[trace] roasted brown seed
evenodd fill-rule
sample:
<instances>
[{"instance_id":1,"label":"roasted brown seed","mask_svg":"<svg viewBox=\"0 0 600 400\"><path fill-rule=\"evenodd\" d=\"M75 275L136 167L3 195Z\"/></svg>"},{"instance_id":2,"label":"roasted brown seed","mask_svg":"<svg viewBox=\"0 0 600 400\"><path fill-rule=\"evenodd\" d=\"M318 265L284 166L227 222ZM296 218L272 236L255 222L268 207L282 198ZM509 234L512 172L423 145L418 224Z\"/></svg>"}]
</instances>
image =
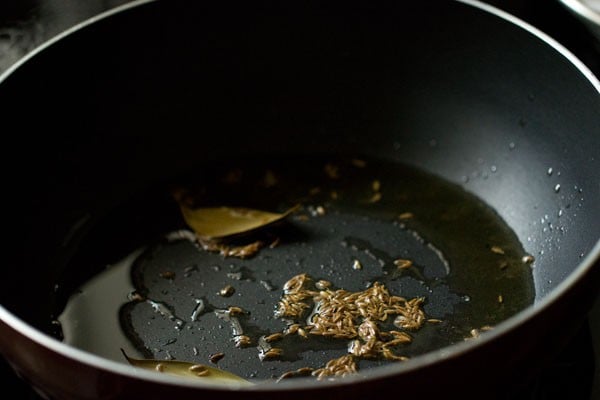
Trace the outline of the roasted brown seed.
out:
<instances>
[{"instance_id":1,"label":"roasted brown seed","mask_svg":"<svg viewBox=\"0 0 600 400\"><path fill-rule=\"evenodd\" d=\"M221 254L226 257L235 257L245 259L252 257L257 254L259 250L263 247L264 243L261 241L256 241L247 245L237 246L225 247L221 249Z\"/></svg>"},{"instance_id":2,"label":"roasted brown seed","mask_svg":"<svg viewBox=\"0 0 600 400\"><path fill-rule=\"evenodd\" d=\"M222 359L225 355L224 353L220 352L212 354L209 357L209 361L213 363L216 363Z\"/></svg>"},{"instance_id":3,"label":"roasted brown seed","mask_svg":"<svg viewBox=\"0 0 600 400\"><path fill-rule=\"evenodd\" d=\"M227 297L231 296L234 292L235 290L232 285L228 285L219 290L219 294L220 296Z\"/></svg>"},{"instance_id":4,"label":"roasted brown seed","mask_svg":"<svg viewBox=\"0 0 600 400\"><path fill-rule=\"evenodd\" d=\"M171 271L164 271L159 273L160 277L164 279L174 279L176 275L175 272Z\"/></svg>"},{"instance_id":5,"label":"roasted brown seed","mask_svg":"<svg viewBox=\"0 0 600 400\"><path fill-rule=\"evenodd\" d=\"M135 291L131 293L130 293L128 297L130 300L135 301L144 301L145 299L141 294L136 291Z\"/></svg>"},{"instance_id":6,"label":"roasted brown seed","mask_svg":"<svg viewBox=\"0 0 600 400\"><path fill-rule=\"evenodd\" d=\"M308 275L304 273L305 274L299 274L293 277L285 283L283 289L285 293L291 293L300 290L308 280Z\"/></svg>"},{"instance_id":7,"label":"roasted brown seed","mask_svg":"<svg viewBox=\"0 0 600 400\"><path fill-rule=\"evenodd\" d=\"M394 340L397 340L401 342L402 343L408 343L412 342L412 338L409 334L405 332L395 331L390 331L394 338Z\"/></svg>"},{"instance_id":8,"label":"roasted brown seed","mask_svg":"<svg viewBox=\"0 0 600 400\"><path fill-rule=\"evenodd\" d=\"M249 346L252 342L250 337L245 335L239 335L234 337L234 340L236 347L240 348Z\"/></svg>"},{"instance_id":9,"label":"roasted brown seed","mask_svg":"<svg viewBox=\"0 0 600 400\"><path fill-rule=\"evenodd\" d=\"M492 252L498 254L505 254L504 250L501 247L497 246L492 246L491 249Z\"/></svg>"},{"instance_id":10,"label":"roasted brown seed","mask_svg":"<svg viewBox=\"0 0 600 400\"><path fill-rule=\"evenodd\" d=\"M240 307L234 306L229 306L228 309L230 316L234 316L243 314L244 313L242 309Z\"/></svg>"},{"instance_id":11,"label":"roasted brown seed","mask_svg":"<svg viewBox=\"0 0 600 400\"><path fill-rule=\"evenodd\" d=\"M273 249L273 248L277 247L280 243L280 238L278 237L274 239L269 246L269 248Z\"/></svg>"},{"instance_id":12,"label":"roasted brown seed","mask_svg":"<svg viewBox=\"0 0 600 400\"><path fill-rule=\"evenodd\" d=\"M395 262L394 263L398 268L399 269L405 269L411 267L413 264L411 260L403 259L397 259L393 261Z\"/></svg>"},{"instance_id":13,"label":"roasted brown seed","mask_svg":"<svg viewBox=\"0 0 600 400\"><path fill-rule=\"evenodd\" d=\"M284 335L283 334L278 332L279 333L274 333L270 335L269 335L264 338L267 343L271 343L278 340L282 339Z\"/></svg>"},{"instance_id":14,"label":"roasted brown seed","mask_svg":"<svg viewBox=\"0 0 600 400\"><path fill-rule=\"evenodd\" d=\"M301 367L294 372L299 375L307 375L311 373L315 370L314 369L310 367Z\"/></svg>"},{"instance_id":15,"label":"roasted brown seed","mask_svg":"<svg viewBox=\"0 0 600 400\"><path fill-rule=\"evenodd\" d=\"M285 333L287 335L295 334L300 327L300 324L292 324L286 328Z\"/></svg>"},{"instance_id":16,"label":"roasted brown seed","mask_svg":"<svg viewBox=\"0 0 600 400\"><path fill-rule=\"evenodd\" d=\"M344 356L331 360L326 363L325 367L312 371L312 375L317 377L318 380L320 380L327 376L345 376L349 374L356 373L357 369L355 361L353 355L344 355Z\"/></svg>"},{"instance_id":17,"label":"roasted brown seed","mask_svg":"<svg viewBox=\"0 0 600 400\"><path fill-rule=\"evenodd\" d=\"M310 290L307 284L311 278L306 274L300 274L288 281L285 293L279 303L278 316L286 316L295 321L306 320L304 313L307 308L315 309L307 320L308 325L290 324L284 332L286 335L294 332L301 336L316 335L351 341L348 350L350 356L362 358L380 358L399 361L408 359L394 353L391 348L409 343L413 340L408 333L397 331L381 331L377 324L395 316L395 323L404 329L418 329L427 321L421 306L426 298L421 297L410 299L391 295L382 283L376 282L366 290L359 292L351 292L343 289L333 290L323 284L315 285L319 291ZM338 363L333 360L326 367L312 372L319 379L331 375L342 376L356 370L356 364Z\"/></svg>"},{"instance_id":18,"label":"roasted brown seed","mask_svg":"<svg viewBox=\"0 0 600 400\"><path fill-rule=\"evenodd\" d=\"M298 328L297 333L300 336L304 338L307 338L307 334L305 329L301 328Z\"/></svg>"},{"instance_id":19,"label":"roasted brown seed","mask_svg":"<svg viewBox=\"0 0 600 400\"><path fill-rule=\"evenodd\" d=\"M322 290L326 289L331 286L331 282L324 280L320 280L315 283L315 287L320 290Z\"/></svg>"},{"instance_id":20,"label":"roasted brown seed","mask_svg":"<svg viewBox=\"0 0 600 400\"><path fill-rule=\"evenodd\" d=\"M293 371L289 371L284 373L278 378L278 381L284 379L290 378L295 376L295 373Z\"/></svg>"},{"instance_id":21,"label":"roasted brown seed","mask_svg":"<svg viewBox=\"0 0 600 400\"><path fill-rule=\"evenodd\" d=\"M388 348L384 348L382 352L384 358L389 359L387 360L403 361L407 360L407 357L403 356L399 356L395 354Z\"/></svg>"},{"instance_id":22,"label":"roasted brown seed","mask_svg":"<svg viewBox=\"0 0 600 400\"><path fill-rule=\"evenodd\" d=\"M198 239L198 242L204 250L211 252L218 252L224 257L235 257L243 259L250 258L257 254L264 244L262 241L256 241L245 245L235 246L228 245L215 240L206 240Z\"/></svg>"},{"instance_id":23,"label":"roasted brown seed","mask_svg":"<svg viewBox=\"0 0 600 400\"><path fill-rule=\"evenodd\" d=\"M259 356L261 360L268 360L280 357L283 352L284 351L280 348L270 348L269 350L260 353Z\"/></svg>"},{"instance_id":24,"label":"roasted brown seed","mask_svg":"<svg viewBox=\"0 0 600 400\"><path fill-rule=\"evenodd\" d=\"M530 255L526 255L522 257L522 262L528 264L530 264L534 262L534 257Z\"/></svg>"}]
</instances>

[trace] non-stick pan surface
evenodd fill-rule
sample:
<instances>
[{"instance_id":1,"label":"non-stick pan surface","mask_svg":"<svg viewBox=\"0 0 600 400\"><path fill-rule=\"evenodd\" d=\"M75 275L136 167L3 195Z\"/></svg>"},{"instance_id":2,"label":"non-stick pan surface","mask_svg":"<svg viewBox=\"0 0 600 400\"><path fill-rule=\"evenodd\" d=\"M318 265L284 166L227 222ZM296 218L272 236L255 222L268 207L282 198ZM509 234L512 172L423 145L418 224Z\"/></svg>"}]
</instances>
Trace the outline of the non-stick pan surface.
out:
<instances>
[{"instance_id":1,"label":"non-stick pan surface","mask_svg":"<svg viewBox=\"0 0 600 400\"><path fill-rule=\"evenodd\" d=\"M79 351L53 338L59 312L70 294L111 263L139 246L155 244L178 214L154 213L152 195L129 209L121 207L150 189L207 164L232 162L248 156L283 159L281 171L298 170L297 155L316 161L359 158L406 165L447 182L489 206L519 242L523 254L536 258L531 275L532 303L476 341L470 340L374 371L367 380L272 384L264 389L250 389L248 395L334 393L346 398L402 385L408 392L466 390L457 377L473 376L473 388L525 371L555 349L577 328L598 290L592 266L598 257L598 134L600 101L597 81L572 57L546 37L476 4L445 2L434 5L404 5L381 9L372 4L353 8L292 6L277 8L210 6L175 1L142 3L84 27L45 48L3 80L0 106L12 131L4 143L31 166L15 174L14 165L5 161L4 180L12 195L5 196L6 226L13 239L6 255L11 275L2 289L3 329L2 353L40 390L65 398L125 395L227 393L227 389L170 379L159 374L132 371L129 366ZM325 213L307 232L296 219L283 227L281 244L246 261L224 261L220 255L199 253L188 241L176 242L184 261L170 264L169 271L195 285L227 273L252 279L237 281L256 287L271 278L274 289L250 292L264 302L264 314L280 296L287 262L321 278L347 260L346 273L333 272L337 285L357 290L384 276L385 268L355 281L349 252L368 263L367 249L388 265L407 248L385 238L397 225L346 221ZM142 342L161 344L141 350L155 357L194 355L194 342L151 308L122 309L125 324ZM189 302L175 305L173 280L160 277L168 260L160 251L155 259L145 257L134 267L133 281L144 299L170 295L162 300L188 319L200 290L180 285L178 298ZM443 307L465 304L466 289L430 282L446 272L436 252L411 250L408 238L403 242L417 261L431 256L437 266L412 282L426 282L425 287L401 287L410 297L436 293L442 306L426 310L441 321L451 315ZM384 252L378 253L361 242L347 242L344 254L337 239L321 247L306 238L312 230L338 229L345 223L352 235L370 239L378 227ZM217 305L212 285L209 312L231 304L250 310L252 301L238 296ZM218 267L192 279L199 254ZM231 345L231 326L225 321L216 339ZM252 327L260 334L279 329L275 321ZM140 320L164 322L163 330L142 329ZM389 178L383 168L364 178L364 182ZM300 255L301 242L313 250L315 259ZM482 362L497 367L492 374L476 366ZM255 272L262 261L274 275ZM440 386L420 387L435 376ZM66 382L78 377L84 383L73 388ZM238 361L229 351L220 362ZM120 209L136 211L118 218ZM55 363L64 373L53 373ZM284 368L268 373L278 376Z\"/></svg>"},{"instance_id":2,"label":"non-stick pan surface","mask_svg":"<svg viewBox=\"0 0 600 400\"><path fill-rule=\"evenodd\" d=\"M264 156L259 160L230 160L200 166L184 178L142 193L91 229L65 271L57 310L66 342L124 362L118 343L124 342L120 329L145 358L186 360L204 364L220 353L219 367L253 380L271 379L302 368L318 369L349 352L348 345L362 345L369 341L359 336L361 323L371 320L384 335L392 330L411 340L393 345L391 336L380 336L390 342L388 352L373 349L362 356L356 355L362 369L399 360L393 357L412 357L471 338L531 305L534 298L532 271L533 257L526 253L510 228L489 208L458 186L396 164L362 158L298 157L287 155L285 160ZM212 251L207 240L198 239L180 214L178 203L168 196L175 185L194 191L195 207L245 206L256 209L283 210L298 206L285 222L219 242ZM83 288L69 287L73 270L99 269L110 268ZM285 288L298 278L306 281L303 289L314 291L307 299ZM238 246L255 249L241 254L234 251ZM373 308L388 308L389 314L374 313ZM395 301L393 296L401 296L413 304ZM110 255L110 249L121 248L126 251ZM90 331L107 338L101 342ZM275 356L264 359L268 351Z\"/></svg>"}]
</instances>

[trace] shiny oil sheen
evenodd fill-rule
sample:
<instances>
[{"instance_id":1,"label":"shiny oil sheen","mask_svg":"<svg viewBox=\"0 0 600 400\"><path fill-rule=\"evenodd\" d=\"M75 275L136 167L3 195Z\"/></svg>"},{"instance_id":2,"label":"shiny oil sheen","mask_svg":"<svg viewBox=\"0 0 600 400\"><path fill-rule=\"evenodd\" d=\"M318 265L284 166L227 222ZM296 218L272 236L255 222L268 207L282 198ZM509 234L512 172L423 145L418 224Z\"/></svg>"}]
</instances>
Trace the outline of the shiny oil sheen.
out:
<instances>
[{"instance_id":1,"label":"shiny oil sheen","mask_svg":"<svg viewBox=\"0 0 600 400\"><path fill-rule=\"evenodd\" d=\"M468 340L533 303L532 263L515 234L492 209L460 186L402 164L358 157L341 159L325 156L272 159L252 159L201 166L187 174L156 185L125 204L95 230L94 238L103 237L103 242L85 246L86 254L73 260L91 260L108 265L106 270L85 284L71 297L59 318L65 342L103 356L126 362L120 355L119 346L146 357L206 363L213 359L216 366L251 380L274 379L291 370L322 367L328 360L347 354L349 341L290 334L272 345L284 350L277 359L261 360L258 343L261 337L285 330L287 322L274 316L285 282L301 272L331 282L333 289L362 290L377 282L384 283L392 295L425 298L424 308L427 318L442 322L427 322L419 331L409 332L414 342L397 347L394 352L412 358L459 341ZM170 193L175 188L185 188L201 206L247 207L280 212L298 203L302 207L282 223L235 239L236 244L259 239L268 243L253 257L242 259L205 251L193 241ZM103 259L102 247L130 242L130 254L117 262ZM135 239L142 231L163 232L141 246ZM391 362L377 359L359 361L359 371ZM245 311L238 317L224 320L222 311L235 306ZM234 337L243 333L252 340L248 346L237 347ZM412 267L401 269L393 262L398 259L412 260ZM229 285L233 289L226 296L222 290ZM217 360L213 355L223 353Z\"/></svg>"}]
</instances>

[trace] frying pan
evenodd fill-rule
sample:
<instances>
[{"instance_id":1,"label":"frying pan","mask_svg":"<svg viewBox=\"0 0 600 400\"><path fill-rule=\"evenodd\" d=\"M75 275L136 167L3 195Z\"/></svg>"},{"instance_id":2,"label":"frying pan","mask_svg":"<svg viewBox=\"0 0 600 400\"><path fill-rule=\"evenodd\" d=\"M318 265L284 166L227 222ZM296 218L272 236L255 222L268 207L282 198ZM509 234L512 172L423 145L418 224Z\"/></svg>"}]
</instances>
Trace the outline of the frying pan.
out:
<instances>
[{"instance_id":1,"label":"frying pan","mask_svg":"<svg viewBox=\"0 0 600 400\"><path fill-rule=\"evenodd\" d=\"M391 393L412 396L451 395L506 398L566 343L578 330L598 292L600 190L598 161L600 114L600 83L576 58L546 35L502 12L478 2L458 1L422 4L338 6L333 4L211 5L180 1L141 1L125 6L88 22L48 43L2 77L0 99L5 131L4 144L23 166L4 158L6 257L0 302L0 351L17 373L45 397L61 399L237 396L261 398L322 396L347 399ZM415 343L408 361L377 364L340 379L268 379L249 386L230 386L134 368L123 357L98 354L88 348L106 340L105 332L87 331L79 343L70 342L68 320L60 319L71 297L85 292L86 284L140 248L147 249L124 274L144 301L122 298L122 309L89 314L87 319L117 318L129 342L107 340L112 350L140 350L143 357L187 359L207 364L208 348L186 333L187 326L216 330L203 340L231 347L217 365L248 374L247 361L232 350L230 320L205 325L188 317L202 292L210 306L203 318L229 303L253 310L255 335L274 331L272 309L287 279L303 271L358 292L386 274L357 278L361 272L347 266L355 258L387 267L403 250L391 237L400 231L420 274L386 282L411 297L428 293L440 300L425 309L430 316L452 319L459 309L475 310L487 291L488 276L473 265L467 268L471 292L444 279L448 243L466 247L462 231L380 221L379 215L357 221L344 209L325 215L303 203L304 219L295 214L275 229L282 243L243 261L197 250L191 241L160 242L169 231L185 228L166 188L181 177L212 177L249 159L273 162L293 190L303 190L320 181L312 173L328 162L375 165L366 176L350 177L348 185L390 181L400 166L411 172L395 193L427 193L429 186L419 182L435 182L492 212L521 252L535 259L519 287L532 289L524 301L480 336L441 345L432 334ZM332 353L304 347L291 362L325 361ZM216 292L229 272L239 292L218 305ZM92 302L97 310L124 294L118 287ZM325 242L317 240L334 231L363 240ZM144 308L145 300L160 298L176 316L157 306ZM456 219L447 226L478 225L478 221ZM506 289L501 295L509 305L518 292ZM475 328L481 327L481 315L468 312ZM260 192L256 180L240 193ZM256 289L263 279L273 290ZM449 209L461 208L449 195ZM427 248L417 248L407 234Z\"/></svg>"}]
</instances>

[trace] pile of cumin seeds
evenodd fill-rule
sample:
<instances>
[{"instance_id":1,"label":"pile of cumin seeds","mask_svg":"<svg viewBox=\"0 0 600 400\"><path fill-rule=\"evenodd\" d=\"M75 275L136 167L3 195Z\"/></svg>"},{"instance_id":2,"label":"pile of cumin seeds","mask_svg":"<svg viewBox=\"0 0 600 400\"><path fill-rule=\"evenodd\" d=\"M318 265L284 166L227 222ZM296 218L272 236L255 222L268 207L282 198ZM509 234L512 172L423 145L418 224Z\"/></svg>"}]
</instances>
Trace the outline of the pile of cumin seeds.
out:
<instances>
[{"instance_id":1,"label":"pile of cumin seeds","mask_svg":"<svg viewBox=\"0 0 600 400\"><path fill-rule=\"evenodd\" d=\"M320 379L330 376L344 376L357 371L356 359L382 359L398 361L408 360L406 356L395 354L394 349L398 346L412 343L412 338L407 331L417 331L428 321L422 308L425 298L421 297L410 299L390 294L384 284L376 282L365 290L356 292L341 289L333 290L329 282L320 281L316 283L308 274L304 273L293 277L285 283L282 296L275 311L276 317L287 321L289 326L297 329L286 329L286 334L298 333L302 336L317 335L334 339L348 340L348 355L328 362L325 367L314 370L312 375ZM390 326L389 321L397 329L385 330L382 325Z\"/></svg>"}]
</instances>

